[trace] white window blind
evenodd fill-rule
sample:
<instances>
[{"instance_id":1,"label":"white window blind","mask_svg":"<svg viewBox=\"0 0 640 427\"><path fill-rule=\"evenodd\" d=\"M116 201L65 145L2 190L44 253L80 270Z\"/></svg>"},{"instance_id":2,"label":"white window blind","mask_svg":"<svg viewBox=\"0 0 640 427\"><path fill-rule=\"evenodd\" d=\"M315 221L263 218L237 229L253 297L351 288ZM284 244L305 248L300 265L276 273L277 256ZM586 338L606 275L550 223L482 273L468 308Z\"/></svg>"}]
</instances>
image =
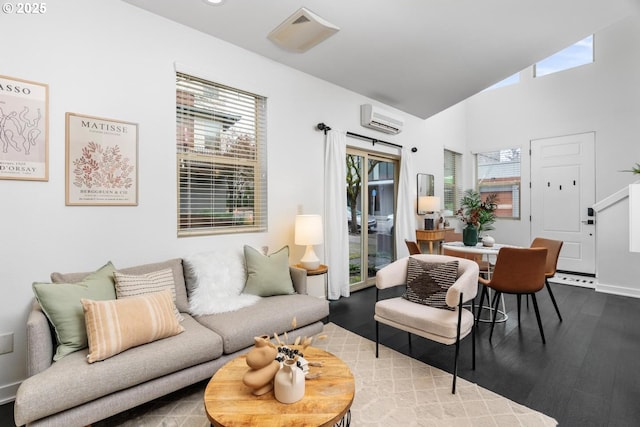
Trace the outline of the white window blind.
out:
<instances>
[{"instance_id":1,"label":"white window blind","mask_svg":"<svg viewBox=\"0 0 640 427\"><path fill-rule=\"evenodd\" d=\"M266 98L181 73L176 73L176 99L178 183L178 236L204 234L265 231L267 227L267 174L266 151Z\"/></svg>"},{"instance_id":2,"label":"white window blind","mask_svg":"<svg viewBox=\"0 0 640 427\"><path fill-rule=\"evenodd\" d=\"M459 209L460 201L462 197L462 178L461 174L462 170L462 154L445 149L444 152L444 209L450 211L454 214Z\"/></svg>"},{"instance_id":3,"label":"white window blind","mask_svg":"<svg viewBox=\"0 0 640 427\"><path fill-rule=\"evenodd\" d=\"M521 151L520 148L511 148L502 150L480 153L476 155L477 166L478 188L483 200L490 194L496 193L498 197L497 201L498 207L496 211L496 216L504 218L520 218Z\"/></svg>"}]
</instances>

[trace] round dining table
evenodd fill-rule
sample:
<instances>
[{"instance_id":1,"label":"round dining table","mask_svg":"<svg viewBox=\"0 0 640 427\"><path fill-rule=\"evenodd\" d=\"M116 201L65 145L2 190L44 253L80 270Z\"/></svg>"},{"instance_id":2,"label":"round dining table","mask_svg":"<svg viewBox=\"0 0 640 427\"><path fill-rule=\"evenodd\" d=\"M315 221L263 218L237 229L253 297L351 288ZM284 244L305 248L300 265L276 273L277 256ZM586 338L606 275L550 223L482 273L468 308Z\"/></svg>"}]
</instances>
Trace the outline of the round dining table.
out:
<instances>
[{"instance_id":1,"label":"round dining table","mask_svg":"<svg viewBox=\"0 0 640 427\"><path fill-rule=\"evenodd\" d=\"M443 248L453 252L458 252L470 254L481 255L488 262L489 268L487 274L488 275L487 279L491 280L492 269L492 265L494 265L500 250L503 247L518 247L513 245L495 243L491 246L486 246L480 242L473 246L468 246L458 240L453 242L445 242L442 246ZM497 306L498 313L500 317L496 319L496 322L504 322L508 319L504 299L504 295L502 295L500 303L498 305L502 304L502 311ZM492 306L491 288L489 290L488 306L484 307L488 309L490 314L495 310ZM479 321L484 322L491 322L491 318L487 319L480 318Z\"/></svg>"}]
</instances>

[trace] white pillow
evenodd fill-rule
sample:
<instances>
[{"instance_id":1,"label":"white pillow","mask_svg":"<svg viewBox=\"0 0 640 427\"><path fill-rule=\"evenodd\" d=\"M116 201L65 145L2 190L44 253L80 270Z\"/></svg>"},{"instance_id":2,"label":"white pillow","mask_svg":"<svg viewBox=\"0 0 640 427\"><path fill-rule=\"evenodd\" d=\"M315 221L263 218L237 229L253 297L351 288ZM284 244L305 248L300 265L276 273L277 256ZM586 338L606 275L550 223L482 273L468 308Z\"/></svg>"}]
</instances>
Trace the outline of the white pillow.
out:
<instances>
[{"instance_id":1,"label":"white pillow","mask_svg":"<svg viewBox=\"0 0 640 427\"><path fill-rule=\"evenodd\" d=\"M183 259L183 266L185 274L185 280L189 295L189 305L191 314L195 316L233 311L251 305L260 300L260 296L242 294L246 280L246 271L243 252L238 251L221 250L195 254Z\"/></svg>"}]
</instances>

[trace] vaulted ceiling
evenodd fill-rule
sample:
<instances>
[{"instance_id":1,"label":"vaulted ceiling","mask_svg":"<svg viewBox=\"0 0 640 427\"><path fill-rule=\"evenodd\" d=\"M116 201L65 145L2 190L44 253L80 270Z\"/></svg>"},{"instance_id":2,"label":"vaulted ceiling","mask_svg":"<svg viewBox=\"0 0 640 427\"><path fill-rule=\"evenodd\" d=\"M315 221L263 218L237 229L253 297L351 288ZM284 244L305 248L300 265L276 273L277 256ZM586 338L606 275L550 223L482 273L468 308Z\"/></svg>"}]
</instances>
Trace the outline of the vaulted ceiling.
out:
<instances>
[{"instance_id":1,"label":"vaulted ceiling","mask_svg":"<svg viewBox=\"0 0 640 427\"><path fill-rule=\"evenodd\" d=\"M640 10L640 0L228 0L221 6L209 6L202 0L123 0L145 10L193 28L268 58L371 98L421 118L427 118L552 54ZM266 35L300 7L305 7L340 28L339 32L305 53L293 53L276 46Z\"/></svg>"}]
</instances>

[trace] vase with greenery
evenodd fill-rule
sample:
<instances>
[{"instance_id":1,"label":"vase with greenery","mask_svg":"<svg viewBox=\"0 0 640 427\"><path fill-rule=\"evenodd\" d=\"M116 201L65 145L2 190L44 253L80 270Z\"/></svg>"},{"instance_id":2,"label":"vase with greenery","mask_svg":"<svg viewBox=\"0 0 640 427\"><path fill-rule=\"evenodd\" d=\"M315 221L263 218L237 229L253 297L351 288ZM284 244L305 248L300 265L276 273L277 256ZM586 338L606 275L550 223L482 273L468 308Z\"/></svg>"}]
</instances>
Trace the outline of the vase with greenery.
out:
<instances>
[{"instance_id":1,"label":"vase with greenery","mask_svg":"<svg viewBox=\"0 0 640 427\"><path fill-rule=\"evenodd\" d=\"M466 225L463 231L463 244L470 246L474 246L478 241L480 235L484 232L495 229L493 225L496 219L495 212L496 211L498 198L496 193L488 194L484 201L478 191L471 189L465 191L460 203L461 207L456 213L457 217L462 223Z\"/></svg>"}]
</instances>

